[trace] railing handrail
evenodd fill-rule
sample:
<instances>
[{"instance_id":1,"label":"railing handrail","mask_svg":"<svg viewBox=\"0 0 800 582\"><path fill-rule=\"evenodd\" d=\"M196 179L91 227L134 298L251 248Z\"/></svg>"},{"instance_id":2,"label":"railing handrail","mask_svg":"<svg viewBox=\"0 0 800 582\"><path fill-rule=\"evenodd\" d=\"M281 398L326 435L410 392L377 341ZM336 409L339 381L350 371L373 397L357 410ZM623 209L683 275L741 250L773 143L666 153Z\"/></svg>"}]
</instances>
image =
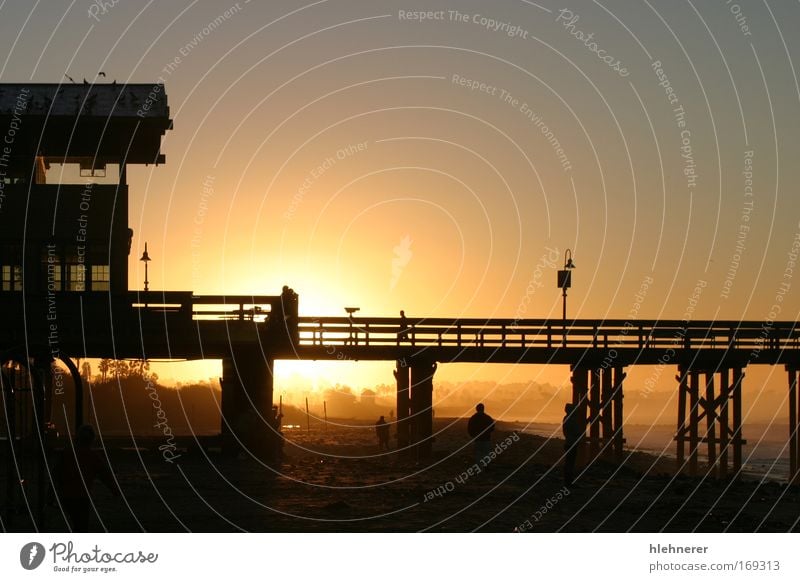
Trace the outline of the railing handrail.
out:
<instances>
[{"instance_id":1,"label":"railing handrail","mask_svg":"<svg viewBox=\"0 0 800 582\"><path fill-rule=\"evenodd\" d=\"M800 349L800 326L795 322L775 322L768 326L764 322L748 321L617 320L579 320L516 319L359 317L298 317L299 345L323 345L327 344L367 346L410 345L414 346L511 348L562 347L616 349L723 349L750 350L767 346L771 349Z\"/></svg>"}]
</instances>

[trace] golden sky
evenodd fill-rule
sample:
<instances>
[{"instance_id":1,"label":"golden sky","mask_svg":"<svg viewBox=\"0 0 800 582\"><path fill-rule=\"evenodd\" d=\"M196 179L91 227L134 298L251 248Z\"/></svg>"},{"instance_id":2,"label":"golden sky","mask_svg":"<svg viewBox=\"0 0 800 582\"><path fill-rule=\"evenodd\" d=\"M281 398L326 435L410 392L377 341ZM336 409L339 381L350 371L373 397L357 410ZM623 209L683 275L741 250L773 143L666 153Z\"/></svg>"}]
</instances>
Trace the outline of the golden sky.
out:
<instances>
[{"instance_id":1,"label":"golden sky","mask_svg":"<svg viewBox=\"0 0 800 582\"><path fill-rule=\"evenodd\" d=\"M568 247L577 265L569 298L569 317L591 318L767 319L783 286L777 319L795 322L800 304L800 284L790 263L800 231L800 207L797 196L800 92L794 65L800 49L795 31L800 9L795 3L740 4L657 1L572 2L569 9L550 1L450 2L196 2L125 1L101 10L91 3L48 2L47 8L16 0L3 4L1 81L59 82L65 74L94 81L99 70L118 82L165 82L175 126L162 143L167 165L130 169L130 221L135 234L130 266L132 286L144 278L137 260L148 241L151 288L232 294L275 294L287 283L299 293L301 314L342 315L344 305L358 305L364 315L454 316L561 317L561 300L554 277ZM341 375L362 383L390 381L389 365L351 365L348 371L326 365L310 376ZM541 374L533 369L463 366L443 377L532 378ZM567 379L561 369L543 375L543 380ZM703 289L695 306L689 300L698 284Z\"/></svg>"}]
</instances>

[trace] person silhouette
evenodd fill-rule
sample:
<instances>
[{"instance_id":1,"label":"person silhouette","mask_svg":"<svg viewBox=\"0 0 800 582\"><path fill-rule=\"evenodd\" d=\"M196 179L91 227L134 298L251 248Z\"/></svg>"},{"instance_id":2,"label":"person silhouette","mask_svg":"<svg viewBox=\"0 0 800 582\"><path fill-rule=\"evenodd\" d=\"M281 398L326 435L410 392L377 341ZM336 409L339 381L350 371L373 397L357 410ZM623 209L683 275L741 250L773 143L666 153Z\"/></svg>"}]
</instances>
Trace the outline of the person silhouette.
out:
<instances>
[{"instance_id":1,"label":"person silhouette","mask_svg":"<svg viewBox=\"0 0 800 582\"><path fill-rule=\"evenodd\" d=\"M398 341L398 344L407 341L408 335L408 329L407 320L403 309L400 312L400 330L397 337Z\"/></svg>"},{"instance_id":2,"label":"person silhouette","mask_svg":"<svg viewBox=\"0 0 800 582\"><path fill-rule=\"evenodd\" d=\"M472 415L468 422L467 430L474 443L474 454L476 464L489 455L491 448L491 434L495 427L495 422L493 418L484 412L485 406L480 402L476 407L476 413Z\"/></svg>"},{"instance_id":3,"label":"person silhouette","mask_svg":"<svg viewBox=\"0 0 800 582\"><path fill-rule=\"evenodd\" d=\"M282 421L283 415L277 405L273 405L271 417L269 422L271 429L268 437L272 442L270 453L273 460L278 461L282 460L284 444L284 437L282 431Z\"/></svg>"},{"instance_id":4,"label":"person silhouette","mask_svg":"<svg viewBox=\"0 0 800 582\"><path fill-rule=\"evenodd\" d=\"M384 416L380 416L379 420L375 424L376 434L379 446L379 450L389 450L390 430L389 424L385 420Z\"/></svg>"},{"instance_id":5,"label":"person silhouette","mask_svg":"<svg viewBox=\"0 0 800 582\"><path fill-rule=\"evenodd\" d=\"M66 516L73 532L88 532L90 512L92 505L92 487L96 478L102 481L107 488L117 497L121 493L108 465L92 448L95 437L95 430L89 425L83 425L77 431L74 442L74 446L65 448L60 457L56 472L57 482L57 492L60 505Z\"/></svg>"},{"instance_id":6,"label":"person silhouette","mask_svg":"<svg viewBox=\"0 0 800 582\"><path fill-rule=\"evenodd\" d=\"M565 451L564 474L564 484L569 487L573 485L575 468L579 449L583 439L585 430L584 424L579 417L579 407L571 403L565 404L565 415L562 422L562 430L565 438L564 447Z\"/></svg>"}]
</instances>

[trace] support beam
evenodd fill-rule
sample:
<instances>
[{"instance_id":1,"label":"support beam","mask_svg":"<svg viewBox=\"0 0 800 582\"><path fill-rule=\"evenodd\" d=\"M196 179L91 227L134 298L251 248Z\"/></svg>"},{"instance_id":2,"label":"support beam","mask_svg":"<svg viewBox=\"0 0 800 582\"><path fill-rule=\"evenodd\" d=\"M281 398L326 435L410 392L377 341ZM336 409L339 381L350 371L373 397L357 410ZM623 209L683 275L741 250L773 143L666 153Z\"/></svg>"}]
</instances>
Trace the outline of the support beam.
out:
<instances>
[{"instance_id":1,"label":"support beam","mask_svg":"<svg viewBox=\"0 0 800 582\"><path fill-rule=\"evenodd\" d=\"M687 377L688 373L685 367L681 365L676 379L679 383L678 396L678 413L676 437L677 445L677 450L676 454L678 471L683 470L685 460L686 430L687 432L686 417L686 409L688 389Z\"/></svg>"},{"instance_id":2,"label":"support beam","mask_svg":"<svg viewBox=\"0 0 800 582\"><path fill-rule=\"evenodd\" d=\"M572 391L572 402L577 408L578 418L583 426L584 434L586 429L588 402L588 387L589 383L588 378L591 370L581 367L573 366L571 375ZM585 459L585 434L578 448L577 458L579 464Z\"/></svg>"},{"instance_id":3,"label":"support beam","mask_svg":"<svg viewBox=\"0 0 800 582\"><path fill-rule=\"evenodd\" d=\"M689 416L689 473L693 476L697 475L698 463L698 453L699 437L698 433L699 417L699 372L694 371L690 371L689 392L689 403L690 407Z\"/></svg>"},{"instance_id":4,"label":"support beam","mask_svg":"<svg viewBox=\"0 0 800 582\"><path fill-rule=\"evenodd\" d=\"M601 392L600 415L602 453L603 457L609 458L612 456L613 418L612 395L613 391L613 373L612 368L608 367L600 369L601 379Z\"/></svg>"},{"instance_id":5,"label":"support beam","mask_svg":"<svg viewBox=\"0 0 800 582\"><path fill-rule=\"evenodd\" d=\"M623 383L626 375L621 367L616 367L614 371L613 412L613 450L615 462L620 463L623 461L623 447L624 443L623 424L623 400L624 396L623 389Z\"/></svg>"},{"instance_id":6,"label":"support beam","mask_svg":"<svg viewBox=\"0 0 800 582\"><path fill-rule=\"evenodd\" d=\"M433 415L432 393L433 389L433 377L437 367L437 363L423 362L413 362L411 368L411 441L415 446L417 460L429 459L432 453Z\"/></svg>"},{"instance_id":7,"label":"support beam","mask_svg":"<svg viewBox=\"0 0 800 582\"><path fill-rule=\"evenodd\" d=\"M798 369L787 365L789 380L789 451L790 463L789 484L800 484L800 459L798 459L798 454L800 450L800 426L798 416L800 412L798 409Z\"/></svg>"},{"instance_id":8,"label":"support beam","mask_svg":"<svg viewBox=\"0 0 800 582\"><path fill-rule=\"evenodd\" d=\"M704 410L706 418L706 437L708 461L708 470L710 475L716 476L717 449L715 421L716 423L716 402L715 395L714 374L713 370L705 373L706 379L706 385L704 405ZM727 373L726 369L720 373Z\"/></svg>"},{"instance_id":9,"label":"support beam","mask_svg":"<svg viewBox=\"0 0 800 582\"><path fill-rule=\"evenodd\" d=\"M589 438L589 454L591 459L595 459L599 453L600 447L600 398L601 394L600 385L600 369L592 369L590 372L591 378L591 382L589 402L589 421L590 425Z\"/></svg>"},{"instance_id":10,"label":"support beam","mask_svg":"<svg viewBox=\"0 0 800 582\"><path fill-rule=\"evenodd\" d=\"M720 371L720 399L721 403L718 416L719 424L719 431L720 435L719 440L720 445L719 452L719 477L723 479L728 477L729 462L730 432L729 423L729 409L730 389L730 381L731 371L725 368Z\"/></svg>"},{"instance_id":11,"label":"support beam","mask_svg":"<svg viewBox=\"0 0 800 582\"><path fill-rule=\"evenodd\" d=\"M676 436L678 469L684 467L686 456L686 447L687 439L689 445L688 470L691 475L697 475L700 443L707 443L708 474L724 478L730 475L730 451L733 451L733 470L737 473L741 470L742 447L746 442L742 437L741 412L741 386L744 375L742 369L737 367L732 368L724 367L718 370L708 371L691 370L681 365L677 378L679 382L678 425ZM705 374L705 384L704 397L700 398L700 374ZM720 387L718 395L715 386L715 376L719 372ZM701 433L700 424L705 418L705 428ZM689 407L687 412L687 398ZM731 421L731 407L733 412Z\"/></svg>"},{"instance_id":12,"label":"support beam","mask_svg":"<svg viewBox=\"0 0 800 582\"><path fill-rule=\"evenodd\" d=\"M732 441L733 439L733 468L734 474L738 476L742 468L742 446L745 442L742 436L742 383L745 376L742 369L738 367L733 369L733 385L731 393L733 412Z\"/></svg>"},{"instance_id":13,"label":"support beam","mask_svg":"<svg viewBox=\"0 0 800 582\"><path fill-rule=\"evenodd\" d=\"M280 437L272 414L274 360L263 355L260 350L237 350L233 356L223 359L222 392L222 434L223 448L230 453L245 451L267 461L275 460L276 443Z\"/></svg>"},{"instance_id":14,"label":"support beam","mask_svg":"<svg viewBox=\"0 0 800 582\"><path fill-rule=\"evenodd\" d=\"M397 444L397 448L402 452L406 452L410 439L409 414L410 416L410 394L409 390L410 380L410 369L405 360L397 360L394 374L397 384L397 428L396 432Z\"/></svg>"}]
</instances>

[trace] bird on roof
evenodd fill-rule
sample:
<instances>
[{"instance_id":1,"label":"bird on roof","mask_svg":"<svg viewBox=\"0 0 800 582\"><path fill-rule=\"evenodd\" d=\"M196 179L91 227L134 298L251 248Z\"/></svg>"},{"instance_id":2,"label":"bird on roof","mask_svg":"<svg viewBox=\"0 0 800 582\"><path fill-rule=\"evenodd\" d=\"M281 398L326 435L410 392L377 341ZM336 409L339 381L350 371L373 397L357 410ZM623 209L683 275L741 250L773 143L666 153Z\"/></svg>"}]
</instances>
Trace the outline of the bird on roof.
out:
<instances>
[{"instance_id":1,"label":"bird on roof","mask_svg":"<svg viewBox=\"0 0 800 582\"><path fill-rule=\"evenodd\" d=\"M65 72L65 77L73 83L75 83L74 79L67 74Z\"/></svg>"},{"instance_id":2,"label":"bird on roof","mask_svg":"<svg viewBox=\"0 0 800 582\"><path fill-rule=\"evenodd\" d=\"M98 76L106 77L106 74L102 71L101 70L98 74Z\"/></svg>"}]
</instances>

